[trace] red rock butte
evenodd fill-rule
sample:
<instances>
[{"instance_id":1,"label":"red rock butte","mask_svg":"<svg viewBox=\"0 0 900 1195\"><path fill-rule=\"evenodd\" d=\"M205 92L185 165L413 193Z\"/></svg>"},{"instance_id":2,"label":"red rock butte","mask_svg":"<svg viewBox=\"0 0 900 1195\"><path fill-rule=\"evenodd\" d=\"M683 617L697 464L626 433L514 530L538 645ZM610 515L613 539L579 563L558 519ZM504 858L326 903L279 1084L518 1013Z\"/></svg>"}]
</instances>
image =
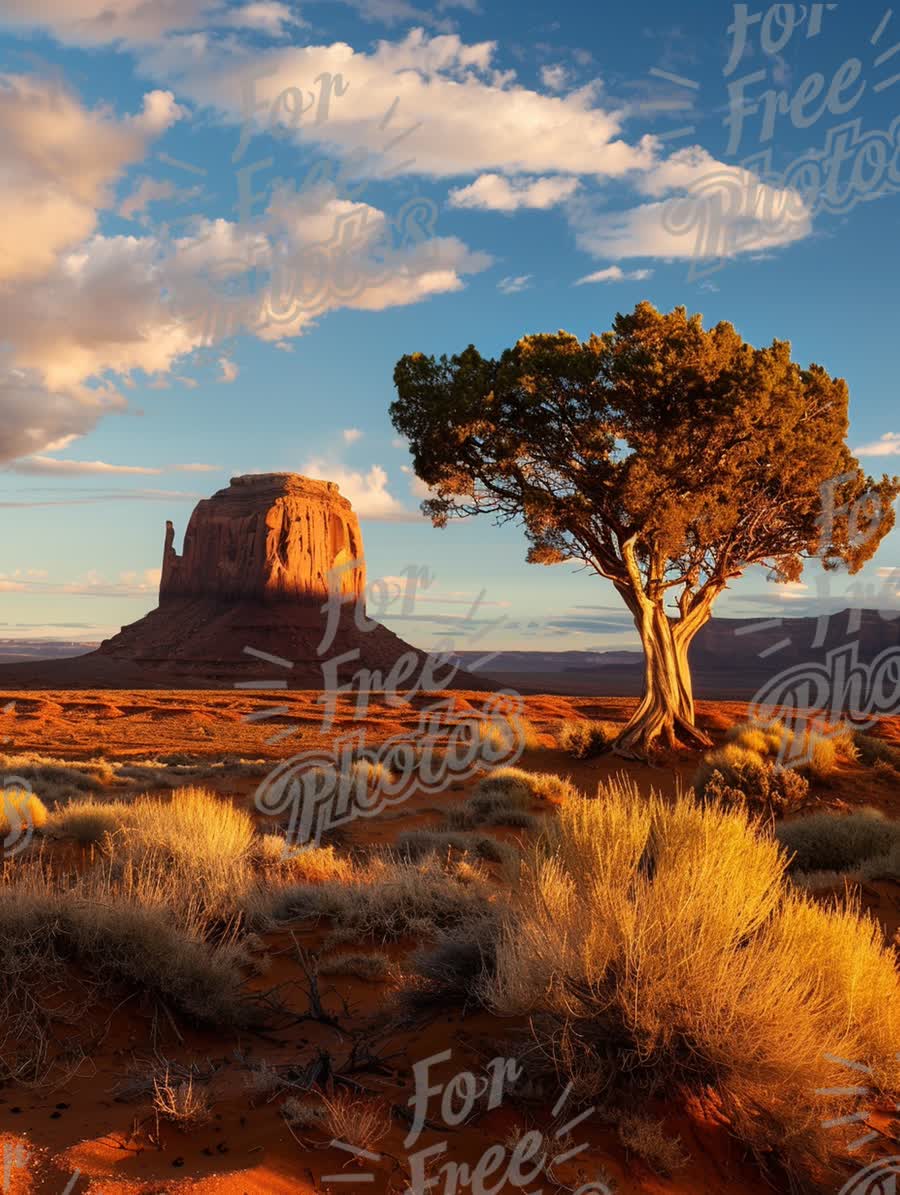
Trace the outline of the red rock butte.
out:
<instances>
[{"instance_id":1,"label":"red rock butte","mask_svg":"<svg viewBox=\"0 0 900 1195\"><path fill-rule=\"evenodd\" d=\"M404 685L415 686L426 657L376 621L363 619L366 580L362 535L353 507L332 482L312 480L290 472L233 477L228 487L197 503L185 531L182 553L176 552L174 524L166 523L158 607L101 644L95 652L68 659L0 666L0 680L25 687L85 688L226 687L278 680L293 688L322 689L328 679L322 665L346 655L335 675L343 683L364 668L386 674L409 651L418 657L417 669L405 673ZM329 645L321 645L327 628L329 595L333 595L335 633ZM454 684L479 689L489 687L487 683L460 671ZM264 659L277 656L284 664Z\"/></svg>"},{"instance_id":2,"label":"red rock butte","mask_svg":"<svg viewBox=\"0 0 900 1195\"><path fill-rule=\"evenodd\" d=\"M190 518L180 557L173 548L175 530L170 521L166 525L159 598L161 607L174 600L201 598L226 602L247 600L304 602L320 605L333 593L346 600L363 601L366 583L361 530L351 505L333 482L311 480L291 472L232 477L229 487L198 503Z\"/></svg>"}]
</instances>

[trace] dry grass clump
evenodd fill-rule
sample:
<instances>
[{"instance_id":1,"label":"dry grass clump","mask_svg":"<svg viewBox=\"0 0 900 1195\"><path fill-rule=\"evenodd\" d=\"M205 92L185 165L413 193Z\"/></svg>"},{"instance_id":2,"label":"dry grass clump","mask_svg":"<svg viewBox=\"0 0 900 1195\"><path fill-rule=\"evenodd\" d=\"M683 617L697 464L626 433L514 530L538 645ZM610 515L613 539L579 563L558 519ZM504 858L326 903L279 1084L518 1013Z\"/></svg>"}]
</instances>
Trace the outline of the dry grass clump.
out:
<instances>
[{"instance_id":1,"label":"dry grass clump","mask_svg":"<svg viewBox=\"0 0 900 1195\"><path fill-rule=\"evenodd\" d=\"M373 1151L390 1130L390 1116L382 1104L373 1099L354 1095L341 1091L322 1099L323 1113L322 1123L325 1131L330 1134L332 1140L354 1146L359 1149Z\"/></svg>"},{"instance_id":2,"label":"dry grass clump","mask_svg":"<svg viewBox=\"0 0 900 1195\"><path fill-rule=\"evenodd\" d=\"M735 1132L761 1155L774 1153L794 1171L827 1158L841 1141L820 1122L854 1108L857 1101L817 1095L818 1089L847 1086L846 1072L828 1056L851 1059L871 1067L870 1086L895 1093L900 1086L900 988L894 951L882 945L880 926L843 907L824 908L785 880L787 862L778 843L762 835L743 810L703 804L685 796L670 804L655 796L645 800L632 785L607 785L602 800L566 802L526 858L517 895L502 919L493 970L479 979L485 1004L502 1015L530 1014L541 1048L586 1098L623 1089L653 1093L671 1083L716 1089Z\"/></svg>"},{"instance_id":3,"label":"dry grass clump","mask_svg":"<svg viewBox=\"0 0 900 1195\"><path fill-rule=\"evenodd\" d=\"M900 747L868 733L856 732L854 736L854 744L857 749L861 762L870 767L877 768L900 774Z\"/></svg>"},{"instance_id":4,"label":"dry grass clump","mask_svg":"<svg viewBox=\"0 0 900 1195\"><path fill-rule=\"evenodd\" d=\"M544 742L540 732L531 720L523 715L515 714L508 717L508 723L517 742L521 744L523 750L538 750L543 748Z\"/></svg>"},{"instance_id":5,"label":"dry grass clump","mask_svg":"<svg viewBox=\"0 0 900 1195\"><path fill-rule=\"evenodd\" d=\"M47 824L49 816L48 810L40 798L33 793L21 788L0 789L0 848L6 840L20 839L24 835L43 829Z\"/></svg>"},{"instance_id":6,"label":"dry grass clump","mask_svg":"<svg viewBox=\"0 0 900 1195\"><path fill-rule=\"evenodd\" d=\"M321 1100L302 1099L295 1096L291 1096L285 1099L281 1107L282 1116L291 1128L306 1129L321 1129L324 1123L325 1115L325 1110Z\"/></svg>"},{"instance_id":7,"label":"dry grass clump","mask_svg":"<svg viewBox=\"0 0 900 1195\"><path fill-rule=\"evenodd\" d=\"M485 918L495 916L496 898L484 875L465 860L444 862L435 854L416 861L388 855L374 857L355 868L350 880L330 881L317 885L289 885L266 896L265 913L274 922L296 919L332 919L346 935L391 939L412 935L434 936L441 931L477 925Z\"/></svg>"},{"instance_id":8,"label":"dry grass clump","mask_svg":"<svg viewBox=\"0 0 900 1195\"><path fill-rule=\"evenodd\" d=\"M576 791L568 780L549 773L532 773L516 767L501 767L493 770L481 780L469 800L458 808L449 811L445 820L449 829L462 829L485 825L501 825L533 830L539 823L530 811L536 800L559 804L576 795Z\"/></svg>"},{"instance_id":9,"label":"dry grass clump","mask_svg":"<svg viewBox=\"0 0 900 1195\"><path fill-rule=\"evenodd\" d=\"M565 719L561 723L557 733L557 738L560 748L577 759L585 759L609 750L620 730L615 724L603 721L584 719Z\"/></svg>"},{"instance_id":10,"label":"dry grass clump","mask_svg":"<svg viewBox=\"0 0 900 1195\"><path fill-rule=\"evenodd\" d=\"M47 833L60 838L70 838L80 843L99 843L108 835L114 834L126 821L130 807L122 801L103 801L90 798L77 798L66 804L56 806L49 818Z\"/></svg>"},{"instance_id":11,"label":"dry grass clump","mask_svg":"<svg viewBox=\"0 0 900 1195\"><path fill-rule=\"evenodd\" d=\"M407 832L399 836L396 843L396 850L401 857L417 861L432 854L445 855L452 851L473 856L488 862L511 863L519 857L515 848L488 835L448 831L420 829Z\"/></svg>"},{"instance_id":12,"label":"dry grass clump","mask_svg":"<svg viewBox=\"0 0 900 1195\"><path fill-rule=\"evenodd\" d=\"M318 962L317 968L318 974L350 976L363 980L382 981L388 978L390 971L390 960L384 953L378 952L343 951L328 956Z\"/></svg>"},{"instance_id":13,"label":"dry grass clump","mask_svg":"<svg viewBox=\"0 0 900 1195\"><path fill-rule=\"evenodd\" d=\"M808 799L809 783L796 769L786 768L763 757L758 752L735 741L705 755L692 781L693 790L705 801L746 807L751 813L769 816L800 807Z\"/></svg>"},{"instance_id":14,"label":"dry grass clump","mask_svg":"<svg viewBox=\"0 0 900 1195\"><path fill-rule=\"evenodd\" d=\"M350 881L354 874L354 868L350 859L339 854L333 845L319 846L312 845L296 846L289 844L285 838L277 834L266 834L259 837L254 844L254 852L264 868L274 868L280 872L280 882L315 884L336 881Z\"/></svg>"},{"instance_id":15,"label":"dry grass clump","mask_svg":"<svg viewBox=\"0 0 900 1195\"><path fill-rule=\"evenodd\" d=\"M213 1118L206 1089L194 1084L193 1075L185 1079L171 1079L167 1067L163 1074L153 1077L153 1107L158 1119L162 1119L177 1126L182 1132L189 1132L203 1126Z\"/></svg>"},{"instance_id":16,"label":"dry grass clump","mask_svg":"<svg viewBox=\"0 0 900 1195\"><path fill-rule=\"evenodd\" d=\"M250 777L266 775L271 767L270 761L231 756L212 760L179 753L144 760L110 761L101 756L81 760L42 755L37 752L21 752L16 754L0 754L0 774L13 775L26 781L42 799L61 803L109 788L118 789L174 788L200 780L220 777L233 778L238 775Z\"/></svg>"},{"instance_id":17,"label":"dry grass clump","mask_svg":"<svg viewBox=\"0 0 900 1195\"><path fill-rule=\"evenodd\" d=\"M689 1157L683 1149L680 1137L667 1136L661 1122L638 1112L624 1113L617 1121L618 1138L626 1148L639 1156L655 1171L665 1177L669 1177L688 1163Z\"/></svg>"},{"instance_id":18,"label":"dry grass clump","mask_svg":"<svg viewBox=\"0 0 900 1195\"><path fill-rule=\"evenodd\" d=\"M868 879L874 871L883 870L889 877L892 870L897 871L897 853L900 849L900 823L887 818L878 809L867 808L843 815L822 812L779 825L775 832L777 838L791 857L791 869L802 873L825 872L844 873L865 871Z\"/></svg>"},{"instance_id":19,"label":"dry grass clump","mask_svg":"<svg viewBox=\"0 0 900 1195\"><path fill-rule=\"evenodd\" d=\"M854 731L847 725L821 726L817 729L805 728L799 732L791 729L780 720L768 722L751 721L735 724L726 737L727 743L753 752L774 762L787 762L814 779L823 780L833 774L841 762L855 762L860 756Z\"/></svg>"},{"instance_id":20,"label":"dry grass clump","mask_svg":"<svg viewBox=\"0 0 900 1195\"><path fill-rule=\"evenodd\" d=\"M95 792L115 781L115 770L104 758L97 758L81 761L72 761L30 752L15 754L0 754L0 772L20 778L28 782L35 792L46 801L67 800L73 793Z\"/></svg>"},{"instance_id":21,"label":"dry grass clump","mask_svg":"<svg viewBox=\"0 0 900 1195\"><path fill-rule=\"evenodd\" d=\"M196 1023L224 1028L253 1020L240 993L246 954L233 934L225 938L175 884L168 892L163 879L130 868L117 876L107 860L80 875L52 873L38 863L14 861L0 872L0 1073L38 1080L45 1065L56 1005L47 1005L47 992L65 991L69 1000L89 1008L99 1000L120 996L123 987Z\"/></svg>"}]
</instances>

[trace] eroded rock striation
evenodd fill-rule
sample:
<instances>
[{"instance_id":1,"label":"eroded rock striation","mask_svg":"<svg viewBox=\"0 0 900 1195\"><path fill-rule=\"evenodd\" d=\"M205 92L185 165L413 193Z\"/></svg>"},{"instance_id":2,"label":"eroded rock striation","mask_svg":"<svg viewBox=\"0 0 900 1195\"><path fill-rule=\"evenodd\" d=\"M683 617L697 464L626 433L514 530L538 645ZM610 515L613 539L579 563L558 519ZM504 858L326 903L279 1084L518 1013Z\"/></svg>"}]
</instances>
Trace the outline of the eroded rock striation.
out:
<instances>
[{"instance_id":1,"label":"eroded rock striation","mask_svg":"<svg viewBox=\"0 0 900 1195\"><path fill-rule=\"evenodd\" d=\"M160 593L160 606L179 599L198 598L229 602L245 600L304 602L321 605L333 591L346 600L361 601L366 588L361 529L351 505L333 482L312 480L289 472L234 477L228 487L199 502L187 524L181 556L174 550L174 527L170 521L166 526Z\"/></svg>"},{"instance_id":2,"label":"eroded rock striation","mask_svg":"<svg viewBox=\"0 0 900 1195\"><path fill-rule=\"evenodd\" d=\"M102 644L95 656L134 665L156 681L225 685L282 678L290 687L317 688L336 678L345 679L365 668L386 674L405 653L413 652L422 664L425 657L383 626L363 618L366 577L360 526L351 505L333 482L312 480L293 473L235 476L228 487L199 502L188 522L180 555L175 548L175 529L170 521L166 526L158 608ZM334 632L324 647L331 594ZM264 657L276 657L291 664L275 665Z\"/></svg>"}]
</instances>

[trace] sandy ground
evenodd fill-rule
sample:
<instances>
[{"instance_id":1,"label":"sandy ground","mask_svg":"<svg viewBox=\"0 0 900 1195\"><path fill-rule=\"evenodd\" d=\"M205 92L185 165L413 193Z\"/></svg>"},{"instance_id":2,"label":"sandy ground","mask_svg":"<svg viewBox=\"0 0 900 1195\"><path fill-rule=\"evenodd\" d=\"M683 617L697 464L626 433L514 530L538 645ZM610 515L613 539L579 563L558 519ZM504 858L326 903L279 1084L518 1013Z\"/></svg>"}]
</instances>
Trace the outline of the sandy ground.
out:
<instances>
[{"instance_id":1,"label":"sandy ground","mask_svg":"<svg viewBox=\"0 0 900 1195\"><path fill-rule=\"evenodd\" d=\"M446 1142L447 1152L437 1160L475 1163L491 1146L522 1130L550 1131L547 1098L530 1105L508 1102L460 1127L441 1126L437 1103L428 1110L435 1122L414 1145L404 1144L414 1062L448 1050L452 1054L433 1071L438 1080L468 1069L477 1073L522 1026L481 1013L464 1017L455 1009L437 1010L416 1022L398 1021L392 1010L393 983L331 976L321 978L323 1003L340 1027L303 1018L281 1031L264 1034L191 1032L153 1013L139 998L94 1010L92 1059L53 1090L7 1085L0 1089L0 1191L116 1195L189 1191L222 1195L281 1195L290 1192L405 1191L410 1151ZM179 752L215 760L230 756L278 761L302 751L329 748L335 736L358 727L352 702L341 702L333 731L322 732L322 708L315 693L158 691L0 692L0 708L13 704L0 723L1 749L75 758L141 759ZM602 1173L614 1180L620 1194L737 1195L765 1189L757 1171L711 1108L687 1104L674 1098L658 1111L669 1133L679 1135L691 1161L672 1179L661 1178L619 1143L613 1128L590 1116L573 1131L587 1149L559 1167L560 1190L578 1190ZM397 1110L374 1158L356 1158L309 1131L290 1132L279 1110L281 1100L253 1094L246 1081L255 1062L300 1070L326 1050L336 1068L348 1067L352 1033L363 1033L378 1064L353 1072L360 1085ZM146 1099L126 1100L116 1090L125 1075L146 1070L162 1057L173 1063L197 1064L207 1078L214 1119L188 1135L155 1119ZM523 767L567 775L587 794L616 772L670 795L689 782L697 761L687 756L656 768L606 758L576 762L551 745L549 733L544 748L525 753ZM251 991L278 987L283 1001L301 1018L310 1011L307 982L297 950L321 951L325 929L304 927L267 936L268 972L247 979ZM402 831L431 825L475 783L467 780L437 794L414 794L403 805L349 825L346 844L391 843ZM824 807L875 804L900 816L898 783L847 767L815 795ZM571 714L624 722L632 699L532 696L526 699L528 717L544 732ZM368 744L413 731L429 698L421 696L410 705L395 707L381 698L371 701L364 723ZM892 935L900 923L900 888L882 883L863 892L863 899ZM746 712L742 703L704 703L699 719L718 735ZM251 809L257 780L224 775L209 784ZM482 706L485 694L454 694L454 717ZM489 1191L538 1190L541 1184L500 1183L496 1172L487 1182ZM384 947L398 966L417 943L403 940ZM900 744L900 719L881 727L885 735ZM461 1181L430 1189L449 1192L476 1189Z\"/></svg>"}]
</instances>

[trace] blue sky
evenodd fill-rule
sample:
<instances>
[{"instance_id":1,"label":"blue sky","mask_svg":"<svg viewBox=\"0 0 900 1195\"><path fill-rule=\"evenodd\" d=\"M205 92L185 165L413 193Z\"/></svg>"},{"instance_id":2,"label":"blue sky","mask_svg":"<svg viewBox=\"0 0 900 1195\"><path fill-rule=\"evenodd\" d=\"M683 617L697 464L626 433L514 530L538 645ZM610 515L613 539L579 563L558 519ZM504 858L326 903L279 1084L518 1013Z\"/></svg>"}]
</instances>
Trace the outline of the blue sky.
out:
<instances>
[{"instance_id":1,"label":"blue sky","mask_svg":"<svg viewBox=\"0 0 900 1195\"><path fill-rule=\"evenodd\" d=\"M412 564L435 576L410 617L391 605L384 621L419 645L451 632L455 643L550 649L636 647L635 633L608 583L568 566L526 566L522 532L477 519L436 531L416 513L421 494L388 419L394 362L406 352L500 351L525 333L563 329L585 337L645 297L664 310L682 303L712 322L727 318L753 343L790 338L799 362L817 361L851 385L851 444L871 473L896 472L900 447L895 356L900 166L900 17L882 4L775 6L631 4L586 20L583 5L459 3L428 9L398 0L295 4L217 0L0 0L2 164L0 254L0 501L4 550L0 573L0 636L99 639L154 607L165 518L182 534L193 504L238 473L290 469L336 480L362 515L370 578L395 577ZM803 586L777 586L749 574L719 600L717 614L769 617L849 604L896 605L899 532L893 532L860 579L807 572Z\"/></svg>"}]
</instances>

